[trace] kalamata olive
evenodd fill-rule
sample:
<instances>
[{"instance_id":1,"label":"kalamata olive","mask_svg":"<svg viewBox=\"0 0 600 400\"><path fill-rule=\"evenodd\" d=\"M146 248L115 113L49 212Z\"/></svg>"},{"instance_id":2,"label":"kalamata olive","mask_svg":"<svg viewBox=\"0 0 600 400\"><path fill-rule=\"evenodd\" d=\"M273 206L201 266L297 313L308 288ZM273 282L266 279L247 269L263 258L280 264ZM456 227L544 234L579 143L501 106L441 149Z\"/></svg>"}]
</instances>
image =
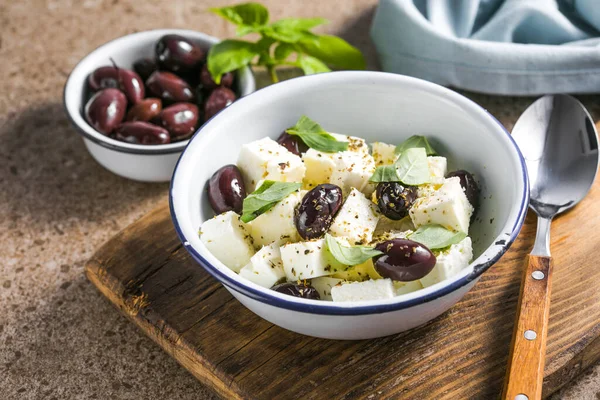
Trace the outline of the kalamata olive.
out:
<instances>
[{"instance_id":1,"label":"kalamata olive","mask_svg":"<svg viewBox=\"0 0 600 400\"><path fill-rule=\"evenodd\" d=\"M87 121L92 127L103 134L108 135L121 123L125 115L127 104L127 98L120 90L113 88L107 88L96 93L87 103L85 107L84 114Z\"/></svg>"},{"instance_id":2,"label":"kalamata olive","mask_svg":"<svg viewBox=\"0 0 600 400\"><path fill-rule=\"evenodd\" d=\"M106 88L119 88L119 83L117 69L112 66L106 66L98 68L91 73L88 78L88 84L90 88L95 91Z\"/></svg>"},{"instance_id":3,"label":"kalamata olive","mask_svg":"<svg viewBox=\"0 0 600 400\"><path fill-rule=\"evenodd\" d=\"M204 114L205 120L209 119L228 106L236 100L236 96L234 92L230 89L225 87L216 87L211 93L206 101L204 108Z\"/></svg>"},{"instance_id":4,"label":"kalamata olive","mask_svg":"<svg viewBox=\"0 0 600 400\"><path fill-rule=\"evenodd\" d=\"M119 68L112 66L104 66L96 69L88 78L89 87L93 90L98 90L106 88L117 88L123 91L129 101L134 105L145 97L145 90L143 82L139 75L135 72L127 69Z\"/></svg>"},{"instance_id":5,"label":"kalamata olive","mask_svg":"<svg viewBox=\"0 0 600 400\"><path fill-rule=\"evenodd\" d=\"M237 166L231 164L223 167L216 171L210 179L207 188L208 198L212 208L217 215L228 211L233 211L239 214L243 213L242 212L243 201L246 196L245 187L241 173Z\"/></svg>"},{"instance_id":6,"label":"kalamata olive","mask_svg":"<svg viewBox=\"0 0 600 400\"><path fill-rule=\"evenodd\" d=\"M150 76L146 82L146 85L151 93L156 97L160 98L165 102L169 103L182 102L190 102L194 101L195 96L192 89L188 83L173 73L160 71L156 71Z\"/></svg>"},{"instance_id":7,"label":"kalamata olive","mask_svg":"<svg viewBox=\"0 0 600 400\"><path fill-rule=\"evenodd\" d=\"M302 152L308 151L308 146L300 139L296 136L291 135L285 132L283 132L277 140L277 144L278 143L294 154L300 156Z\"/></svg>"},{"instance_id":8,"label":"kalamata olive","mask_svg":"<svg viewBox=\"0 0 600 400\"><path fill-rule=\"evenodd\" d=\"M206 90L212 90L218 86L222 86L230 88L232 86L234 77L233 73L229 72L222 75L221 80L219 85L216 84L211 75L206 64L204 64L201 70L200 75L200 82Z\"/></svg>"},{"instance_id":9,"label":"kalamata olive","mask_svg":"<svg viewBox=\"0 0 600 400\"><path fill-rule=\"evenodd\" d=\"M302 238L307 240L320 237L326 233L332 223L335 215L342 205L342 191L340 187L332 184L320 184L308 192L303 198L295 213L294 220L298 232Z\"/></svg>"},{"instance_id":10,"label":"kalamata olive","mask_svg":"<svg viewBox=\"0 0 600 400\"><path fill-rule=\"evenodd\" d=\"M417 242L411 240L398 238L379 243L374 248L385 253L374 258L375 266L376 271L383 277L398 281L408 282L422 278L431 272L436 263L436 257L427 247Z\"/></svg>"},{"instance_id":11,"label":"kalamata olive","mask_svg":"<svg viewBox=\"0 0 600 400\"><path fill-rule=\"evenodd\" d=\"M197 127L199 119L198 116L198 107L191 103L177 103L168 107L167 107L160 112L161 125L169 131L173 140L178 140L186 138L192 135L195 131Z\"/></svg>"},{"instance_id":12,"label":"kalamata olive","mask_svg":"<svg viewBox=\"0 0 600 400\"><path fill-rule=\"evenodd\" d=\"M134 144L145 144L149 145L164 144L170 143L170 136L168 131L161 127L148 122L138 121L132 122L125 122L119 125L115 130L115 138L118 140Z\"/></svg>"},{"instance_id":13,"label":"kalamata olive","mask_svg":"<svg viewBox=\"0 0 600 400\"><path fill-rule=\"evenodd\" d=\"M377 203L382 214L393 220L399 220L408 215L408 212L417 197L417 188L412 186L404 186L397 182L382 182L377 185L376 192Z\"/></svg>"},{"instance_id":14,"label":"kalamata olive","mask_svg":"<svg viewBox=\"0 0 600 400\"><path fill-rule=\"evenodd\" d=\"M284 294L292 296L297 297L308 299L320 300L320 296L318 291L311 285L302 283L298 283L286 282L287 283L282 283L272 287L271 289Z\"/></svg>"},{"instance_id":15,"label":"kalamata olive","mask_svg":"<svg viewBox=\"0 0 600 400\"><path fill-rule=\"evenodd\" d=\"M465 170L457 170L447 174L447 177L459 177L461 186L465 192L465 193L470 204L477 210L479 205L479 195L480 189L472 174Z\"/></svg>"},{"instance_id":16,"label":"kalamata olive","mask_svg":"<svg viewBox=\"0 0 600 400\"><path fill-rule=\"evenodd\" d=\"M162 110L162 104L160 99L156 98L148 98L142 100L129 109L126 117L126 121L142 121L147 122L154 118L158 116Z\"/></svg>"},{"instance_id":17,"label":"kalamata olive","mask_svg":"<svg viewBox=\"0 0 600 400\"><path fill-rule=\"evenodd\" d=\"M134 62L133 67L140 77L145 81L149 78L152 73L158 70L158 66L154 60L149 58L144 58Z\"/></svg>"},{"instance_id":18,"label":"kalamata olive","mask_svg":"<svg viewBox=\"0 0 600 400\"><path fill-rule=\"evenodd\" d=\"M162 37L157 43L155 48L157 59L162 68L175 72L185 72L196 68L204 57L204 51L196 45L187 39L181 36L173 34L169 34Z\"/></svg>"}]
</instances>

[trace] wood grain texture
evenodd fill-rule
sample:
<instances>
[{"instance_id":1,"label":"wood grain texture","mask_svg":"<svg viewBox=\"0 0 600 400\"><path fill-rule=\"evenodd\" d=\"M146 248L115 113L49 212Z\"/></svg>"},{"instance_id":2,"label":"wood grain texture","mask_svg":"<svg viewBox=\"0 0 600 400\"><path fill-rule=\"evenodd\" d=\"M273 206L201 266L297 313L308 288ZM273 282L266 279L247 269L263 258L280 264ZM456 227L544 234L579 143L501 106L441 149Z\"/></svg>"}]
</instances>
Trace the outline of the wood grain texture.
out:
<instances>
[{"instance_id":1,"label":"wood grain texture","mask_svg":"<svg viewBox=\"0 0 600 400\"><path fill-rule=\"evenodd\" d=\"M541 399L546 353L546 345L549 317L552 277L552 258L548 257L529 255L526 260L526 265L523 272L515 326L512 339L503 397L508 400L513 399L520 394L524 394L531 400ZM534 272L544 274L535 279Z\"/></svg>"},{"instance_id":2,"label":"wood grain texture","mask_svg":"<svg viewBox=\"0 0 600 400\"><path fill-rule=\"evenodd\" d=\"M200 380L224 398L288 399L299 398L370 398L451 399L490 399L500 395L507 362L524 260L534 244L536 215L530 214L518 238L502 260L485 273L475 287L457 305L435 320L408 332L375 340L361 341L331 341L302 336L274 326L249 312L188 256L175 235L166 203L123 231L100 249L86 266L87 276L118 308ZM556 265L551 305L543 396L553 393L588 366L600 359L600 270L597 266L600 214L594 211L600 202L600 186L598 182L578 207L556 219L552 226L552 250Z\"/></svg>"}]
</instances>

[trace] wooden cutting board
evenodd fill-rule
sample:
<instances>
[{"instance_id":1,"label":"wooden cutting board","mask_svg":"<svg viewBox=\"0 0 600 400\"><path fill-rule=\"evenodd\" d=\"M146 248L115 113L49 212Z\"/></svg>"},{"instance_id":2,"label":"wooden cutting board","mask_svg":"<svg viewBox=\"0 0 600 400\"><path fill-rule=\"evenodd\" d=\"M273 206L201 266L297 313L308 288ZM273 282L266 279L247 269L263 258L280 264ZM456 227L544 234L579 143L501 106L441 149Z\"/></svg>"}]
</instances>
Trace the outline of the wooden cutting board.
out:
<instances>
[{"instance_id":1,"label":"wooden cutting board","mask_svg":"<svg viewBox=\"0 0 600 400\"><path fill-rule=\"evenodd\" d=\"M424 326L390 337L364 341L335 341L311 338L284 330L257 317L240 304L189 256L176 237L167 205L163 204L107 242L86 265L87 276L121 311L203 383L225 398L288 399L378 398L443 399L493 399L500 394L509 349L524 257L531 249L535 234L535 217L529 214L519 237L501 261L484 274L475 287L452 309ZM588 366L600 359L600 269L597 262L600 254L600 182L597 182L588 197L576 209L556 219L552 227L552 252L555 258L555 265L544 389L545 396L553 393Z\"/></svg>"}]
</instances>

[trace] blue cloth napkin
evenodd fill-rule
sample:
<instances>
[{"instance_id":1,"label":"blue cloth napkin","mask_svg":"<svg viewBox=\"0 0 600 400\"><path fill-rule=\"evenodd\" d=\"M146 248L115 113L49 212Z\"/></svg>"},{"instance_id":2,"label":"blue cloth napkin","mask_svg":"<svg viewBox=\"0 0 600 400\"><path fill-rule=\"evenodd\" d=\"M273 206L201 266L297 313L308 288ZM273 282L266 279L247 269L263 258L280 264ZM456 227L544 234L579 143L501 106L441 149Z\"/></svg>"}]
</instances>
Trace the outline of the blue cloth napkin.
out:
<instances>
[{"instance_id":1,"label":"blue cloth napkin","mask_svg":"<svg viewBox=\"0 0 600 400\"><path fill-rule=\"evenodd\" d=\"M600 0L380 0L370 31L384 71L414 76L448 86L486 93L513 95L537 95L551 93L600 93Z\"/></svg>"}]
</instances>

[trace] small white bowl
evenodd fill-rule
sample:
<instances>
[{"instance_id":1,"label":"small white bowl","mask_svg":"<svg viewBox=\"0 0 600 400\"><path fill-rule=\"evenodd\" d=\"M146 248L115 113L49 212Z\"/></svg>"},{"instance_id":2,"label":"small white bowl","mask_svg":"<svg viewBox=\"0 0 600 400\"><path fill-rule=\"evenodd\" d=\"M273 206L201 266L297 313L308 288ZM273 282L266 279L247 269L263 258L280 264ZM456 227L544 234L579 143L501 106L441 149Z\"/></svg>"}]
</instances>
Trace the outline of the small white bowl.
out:
<instances>
[{"instance_id":1,"label":"small white bowl","mask_svg":"<svg viewBox=\"0 0 600 400\"><path fill-rule=\"evenodd\" d=\"M77 64L67 80L64 91L64 106L71 121L81 135L90 154L103 166L110 171L121 176L140 181L157 182L170 181L176 161L190 140L161 145L145 145L125 143L108 137L92 128L84 119L83 112L86 97L88 76L98 67L111 66L111 58L121 67L131 69L134 62L142 58L154 58L155 43L165 34L177 34L187 38L202 48L207 49L220 41L216 38L197 31L172 29L164 29L139 32L118 38L101 46L89 54ZM242 97L255 90L255 81L249 67L238 71L237 88Z\"/></svg>"},{"instance_id":2,"label":"small white bowl","mask_svg":"<svg viewBox=\"0 0 600 400\"><path fill-rule=\"evenodd\" d=\"M421 325L446 311L474 286L481 274L498 260L515 239L523 223L529 199L529 187L524 159L511 136L499 122L476 103L453 91L419 79L379 72L334 72L292 79L260 90L233 104L206 124L192 139L179 160L171 183L170 200L172 218L180 239L193 258L218 280L244 305L263 318L286 329L312 336L336 339L367 339L393 334ZM482 188L480 210L470 232L474 242L474 261L456 276L422 290L381 301L335 302L301 299L263 288L241 277L223 265L207 250L198 237L198 229L203 222L213 216L205 190L205 183L217 169L226 164L235 163L242 144L267 136L275 138L304 114L317 121L327 130L365 138L369 142L379 141L398 144L413 134L427 135L441 155L448 156L449 170L465 169L475 174Z\"/></svg>"}]
</instances>

